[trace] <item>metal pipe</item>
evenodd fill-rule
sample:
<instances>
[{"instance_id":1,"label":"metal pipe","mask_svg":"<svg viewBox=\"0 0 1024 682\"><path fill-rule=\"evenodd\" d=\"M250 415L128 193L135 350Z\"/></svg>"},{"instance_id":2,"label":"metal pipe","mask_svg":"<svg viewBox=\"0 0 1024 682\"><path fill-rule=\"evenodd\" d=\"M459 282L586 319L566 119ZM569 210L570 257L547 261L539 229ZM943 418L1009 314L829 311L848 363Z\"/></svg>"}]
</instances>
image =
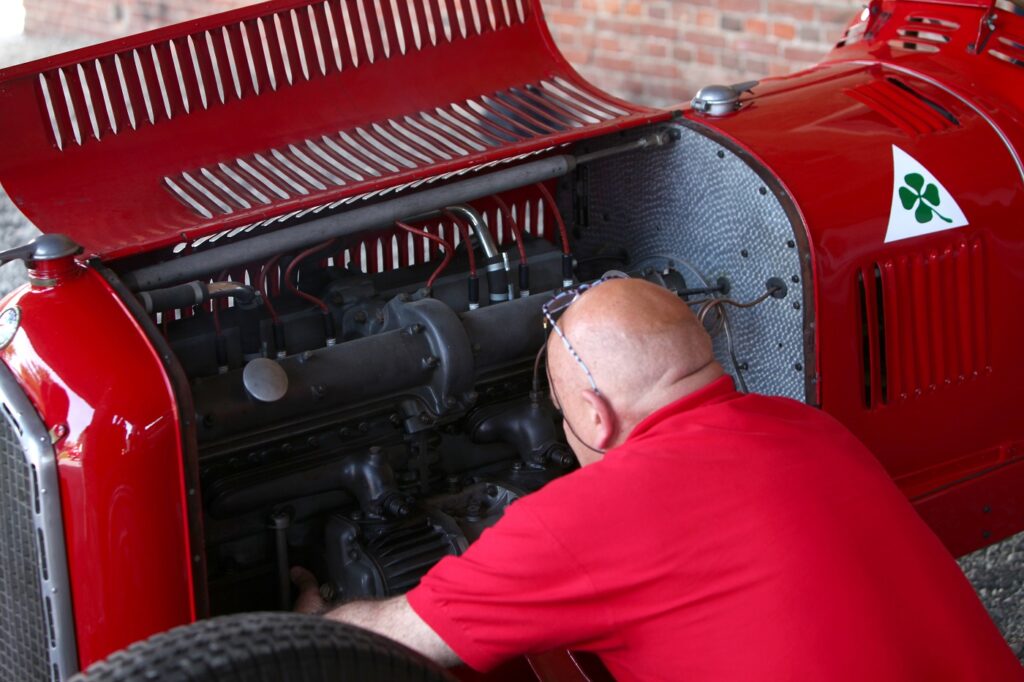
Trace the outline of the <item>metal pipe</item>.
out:
<instances>
[{"instance_id":1,"label":"metal pipe","mask_svg":"<svg viewBox=\"0 0 1024 682\"><path fill-rule=\"evenodd\" d=\"M275 538L279 601L280 608L284 611L291 611L291 589L290 570L288 554L287 531L291 524L290 515L285 511L276 511L271 518L271 527L274 532Z\"/></svg>"},{"instance_id":2,"label":"metal pipe","mask_svg":"<svg viewBox=\"0 0 1024 682\"><path fill-rule=\"evenodd\" d=\"M285 229L246 239L241 248L216 248L137 269L124 275L123 280L132 291L146 290L200 278L205 275L313 245L327 240L351 235L366 230L385 227L410 216L435 211L438 207L468 202L530 184L562 176L576 168L575 158L569 155L558 155L411 194L380 203L317 219Z\"/></svg>"},{"instance_id":3,"label":"metal pipe","mask_svg":"<svg viewBox=\"0 0 1024 682\"><path fill-rule=\"evenodd\" d=\"M455 205L444 208L448 212L461 215L469 224L480 243L486 257L486 264L485 268L489 286L489 300L493 303L509 300L514 297L512 282L510 261L507 253L501 252L481 214L470 205ZM466 248L472 248L471 244Z\"/></svg>"},{"instance_id":4,"label":"metal pipe","mask_svg":"<svg viewBox=\"0 0 1024 682\"><path fill-rule=\"evenodd\" d=\"M480 213L471 206L463 204L448 206L443 210L460 215L466 219L479 241L487 259L492 259L499 256L499 250L487 226Z\"/></svg>"}]
</instances>

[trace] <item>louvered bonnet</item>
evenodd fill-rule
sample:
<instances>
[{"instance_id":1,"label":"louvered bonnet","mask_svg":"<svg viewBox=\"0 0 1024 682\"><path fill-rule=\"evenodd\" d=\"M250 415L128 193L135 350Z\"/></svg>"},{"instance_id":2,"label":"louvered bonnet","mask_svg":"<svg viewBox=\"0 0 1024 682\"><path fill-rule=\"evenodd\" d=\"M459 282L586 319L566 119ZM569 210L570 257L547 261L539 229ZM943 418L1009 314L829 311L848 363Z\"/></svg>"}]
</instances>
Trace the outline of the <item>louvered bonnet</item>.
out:
<instances>
[{"instance_id":1,"label":"louvered bonnet","mask_svg":"<svg viewBox=\"0 0 1024 682\"><path fill-rule=\"evenodd\" d=\"M664 118L665 113L641 108L604 94L585 82L556 50L537 0L328 0L320 2L269 2L0 71L1 182L18 207L44 232L65 232L92 253L109 259L242 233L288 218L402 191L525 158L592 135Z\"/></svg>"}]
</instances>

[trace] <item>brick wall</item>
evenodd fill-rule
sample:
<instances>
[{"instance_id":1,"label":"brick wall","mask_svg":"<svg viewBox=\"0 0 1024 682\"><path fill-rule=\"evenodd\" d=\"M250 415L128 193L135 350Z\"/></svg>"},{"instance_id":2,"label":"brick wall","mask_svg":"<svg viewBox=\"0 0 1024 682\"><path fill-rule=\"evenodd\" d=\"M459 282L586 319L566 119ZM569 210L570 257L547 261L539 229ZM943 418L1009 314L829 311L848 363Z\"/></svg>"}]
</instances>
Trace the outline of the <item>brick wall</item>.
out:
<instances>
[{"instance_id":1,"label":"brick wall","mask_svg":"<svg viewBox=\"0 0 1024 682\"><path fill-rule=\"evenodd\" d=\"M713 82L730 83L791 72L816 62L838 38L848 21L858 12L864 0L646 0L542 0L553 34L564 53L586 77L610 92L634 101L660 105L688 100L699 86ZM40 35L64 35L105 39L248 4L250 0L26 0L26 33Z\"/></svg>"}]
</instances>

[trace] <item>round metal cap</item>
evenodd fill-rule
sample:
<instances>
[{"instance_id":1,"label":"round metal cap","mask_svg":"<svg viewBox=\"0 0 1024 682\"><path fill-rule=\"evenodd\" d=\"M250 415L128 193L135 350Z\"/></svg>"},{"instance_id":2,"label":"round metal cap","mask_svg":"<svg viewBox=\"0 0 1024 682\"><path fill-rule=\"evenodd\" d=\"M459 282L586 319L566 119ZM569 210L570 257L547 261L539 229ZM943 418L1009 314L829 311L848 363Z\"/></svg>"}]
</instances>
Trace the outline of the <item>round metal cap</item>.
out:
<instances>
[{"instance_id":1,"label":"round metal cap","mask_svg":"<svg viewBox=\"0 0 1024 682\"><path fill-rule=\"evenodd\" d=\"M731 86L721 85L712 85L699 89L692 101L693 108L699 112L714 116L718 116L735 111L738 107L739 95Z\"/></svg>"},{"instance_id":2,"label":"round metal cap","mask_svg":"<svg viewBox=\"0 0 1024 682\"><path fill-rule=\"evenodd\" d=\"M248 362L243 371L243 385L252 397L263 402L274 402L280 400L287 392L289 385L289 380L286 372L282 366L273 360L265 358L258 358Z\"/></svg>"},{"instance_id":3,"label":"round metal cap","mask_svg":"<svg viewBox=\"0 0 1024 682\"><path fill-rule=\"evenodd\" d=\"M742 94L750 90L757 85L756 80L733 85L710 85L700 89L696 94L691 103L692 107L698 112L713 116L719 116L734 112L739 108L739 99Z\"/></svg>"},{"instance_id":4,"label":"round metal cap","mask_svg":"<svg viewBox=\"0 0 1024 682\"><path fill-rule=\"evenodd\" d=\"M31 260L38 261L48 261L73 256L81 251L81 247L68 237L62 234L45 234L34 239Z\"/></svg>"}]
</instances>

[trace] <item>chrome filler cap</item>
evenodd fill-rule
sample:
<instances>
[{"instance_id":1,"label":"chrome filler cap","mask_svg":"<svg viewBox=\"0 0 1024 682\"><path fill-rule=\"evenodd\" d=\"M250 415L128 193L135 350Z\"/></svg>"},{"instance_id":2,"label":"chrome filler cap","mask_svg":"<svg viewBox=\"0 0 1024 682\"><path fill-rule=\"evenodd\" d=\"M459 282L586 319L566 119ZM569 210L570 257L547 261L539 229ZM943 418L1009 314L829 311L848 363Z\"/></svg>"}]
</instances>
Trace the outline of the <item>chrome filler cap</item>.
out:
<instances>
[{"instance_id":1,"label":"chrome filler cap","mask_svg":"<svg viewBox=\"0 0 1024 682\"><path fill-rule=\"evenodd\" d=\"M758 85L758 81L750 81L732 85L711 85L701 88L692 99L691 104L694 110L700 113L711 116L721 116L738 111L740 104L739 99L742 94L751 90Z\"/></svg>"}]
</instances>

